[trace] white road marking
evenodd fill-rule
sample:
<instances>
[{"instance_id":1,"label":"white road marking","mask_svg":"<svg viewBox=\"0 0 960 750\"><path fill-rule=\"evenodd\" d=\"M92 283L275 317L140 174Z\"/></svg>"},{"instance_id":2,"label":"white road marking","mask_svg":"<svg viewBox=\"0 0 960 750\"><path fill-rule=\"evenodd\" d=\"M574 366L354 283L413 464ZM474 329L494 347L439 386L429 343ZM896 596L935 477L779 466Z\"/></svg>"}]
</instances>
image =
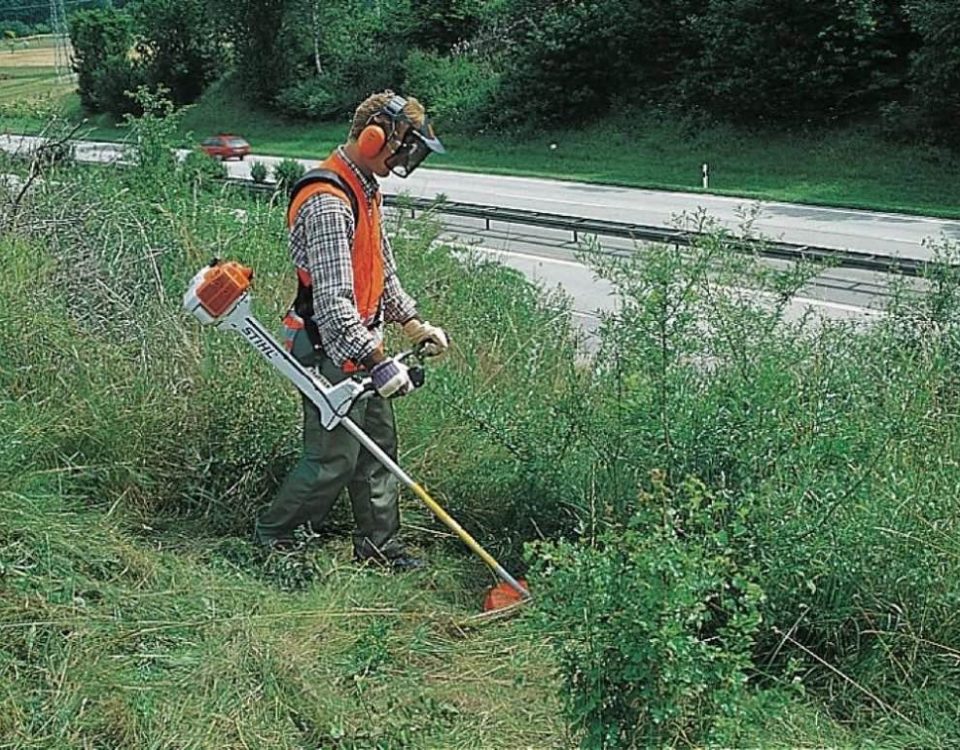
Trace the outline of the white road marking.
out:
<instances>
[{"instance_id":1,"label":"white road marking","mask_svg":"<svg viewBox=\"0 0 960 750\"><path fill-rule=\"evenodd\" d=\"M525 260L535 261L539 263L579 268L587 272L592 271L589 267L581 263L567 260L550 258L534 254L503 250L476 245L462 245L466 249L475 250L489 255L510 257ZM791 300L798 304L823 308L843 312L872 317L880 315L880 311L874 309L853 305L816 299L802 296L795 296ZM749 295L774 297L775 295L765 292L738 287L726 287L732 291Z\"/></svg>"}]
</instances>

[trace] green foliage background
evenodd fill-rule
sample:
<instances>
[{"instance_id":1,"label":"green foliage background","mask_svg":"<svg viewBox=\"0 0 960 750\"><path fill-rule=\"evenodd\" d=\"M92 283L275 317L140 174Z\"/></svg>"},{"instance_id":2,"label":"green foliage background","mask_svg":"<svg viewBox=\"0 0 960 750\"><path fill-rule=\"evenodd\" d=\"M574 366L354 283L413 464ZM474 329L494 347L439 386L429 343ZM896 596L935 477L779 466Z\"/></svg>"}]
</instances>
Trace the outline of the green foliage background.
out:
<instances>
[{"instance_id":1,"label":"green foliage background","mask_svg":"<svg viewBox=\"0 0 960 750\"><path fill-rule=\"evenodd\" d=\"M178 103L194 102L206 86L234 70L249 101L297 118L341 119L367 94L390 87L419 95L460 130L583 125L613 114L664 111L692 120L723 121L753 127L820 127L853 122L883 122L890 135L910 139L936 139L955 145L960 103L955 5L949 0L735 0L675 0L654 4L625 0L558 2L554 0L377 0L148 0L132 5L137 59L125 61L149 83L166 85ZM104 66L104 79L130 76L115 53L96 61L79 26L75 41L85 76ZM93 111L122 112L123 102L106 94L83 99ZM116 25L116 9L84 12L87 26L98 18L108 29Z\"/></svg>"}]
</instances>

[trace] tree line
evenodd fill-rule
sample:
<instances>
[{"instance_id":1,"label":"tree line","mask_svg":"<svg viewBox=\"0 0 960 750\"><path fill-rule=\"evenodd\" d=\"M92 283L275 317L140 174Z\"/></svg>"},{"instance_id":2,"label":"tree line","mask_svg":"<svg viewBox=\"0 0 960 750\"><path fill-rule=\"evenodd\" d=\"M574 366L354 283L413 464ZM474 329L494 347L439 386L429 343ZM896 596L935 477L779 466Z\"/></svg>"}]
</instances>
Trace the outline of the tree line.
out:
<instances>
[{"instance_id":1,"label":"tree line","mask_svg":"<svg viewBox=\"0 0 960 750\"><path fill-rule=\"evenodd\" d=\"M166 85L181 104L195 100L207 85L230 71L251 101L299 117L322 119L341 116L370 91L389 87L417 94L445 121L462 127L513 126L525 127L588 122L610 113L650 109L762 127L880 120L892 134L956 140L960 115L960 28L954 0L394 0L143 0L130 6L77 12L70 19L83 104L98 111L129 111L133 103L121 93L134 82Z\"/></svg>"}]
</instances>

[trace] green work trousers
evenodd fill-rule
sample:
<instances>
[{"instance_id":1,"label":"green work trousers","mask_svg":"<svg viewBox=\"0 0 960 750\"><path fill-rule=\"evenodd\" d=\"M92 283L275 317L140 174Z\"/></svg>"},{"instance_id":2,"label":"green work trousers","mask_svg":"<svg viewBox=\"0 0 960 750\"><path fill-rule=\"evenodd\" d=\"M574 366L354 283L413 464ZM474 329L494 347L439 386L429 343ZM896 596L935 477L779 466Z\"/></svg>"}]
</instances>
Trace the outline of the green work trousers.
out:
<instances>
[{"instance_id":1,"label":"green work trousers","mask_svg":"<svg viewBox=\"0 0 960 750\"><path fill-rule=\"evenodd\" d=\"M286 478L270 506L261 513L256 524L256 538L263 544L291 539L295 528L308 521L316 527L322 524L342 490L347 488L355 521L354 552L358 558L393 558L402 554L403 549L395 537L399 528L399 481L341 426L329 431L322 428L316 406L303 397L303 451L298 463ZM391 402L374 395L355 403L348 416L392 458L396 461L397 449L395 422ZM292 354L304 365L316 369L333 385L348 377L328 357L314 351L304 330L299 330L294 338Z\"/></svg>"}]
</instances>

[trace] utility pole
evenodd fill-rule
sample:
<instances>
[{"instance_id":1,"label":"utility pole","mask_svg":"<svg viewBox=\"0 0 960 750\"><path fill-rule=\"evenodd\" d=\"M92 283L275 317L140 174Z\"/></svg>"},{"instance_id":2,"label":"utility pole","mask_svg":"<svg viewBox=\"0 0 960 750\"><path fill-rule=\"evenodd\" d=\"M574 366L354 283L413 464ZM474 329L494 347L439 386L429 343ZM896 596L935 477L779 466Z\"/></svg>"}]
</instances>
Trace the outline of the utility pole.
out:
<instances>
[{"instance_id":1,"label":"utility pole","mask_svg":"<svg viewBox=\"0 0 960 750\"><path fill-rule=\"evenodd\" d=\"M73 72L71 68L69 38L64 5L64 0L50 0L51 16L51 30L54 36L55 52L55 67L58 82L66 82L72 80Z\"/></svg>"}]
</instances>

